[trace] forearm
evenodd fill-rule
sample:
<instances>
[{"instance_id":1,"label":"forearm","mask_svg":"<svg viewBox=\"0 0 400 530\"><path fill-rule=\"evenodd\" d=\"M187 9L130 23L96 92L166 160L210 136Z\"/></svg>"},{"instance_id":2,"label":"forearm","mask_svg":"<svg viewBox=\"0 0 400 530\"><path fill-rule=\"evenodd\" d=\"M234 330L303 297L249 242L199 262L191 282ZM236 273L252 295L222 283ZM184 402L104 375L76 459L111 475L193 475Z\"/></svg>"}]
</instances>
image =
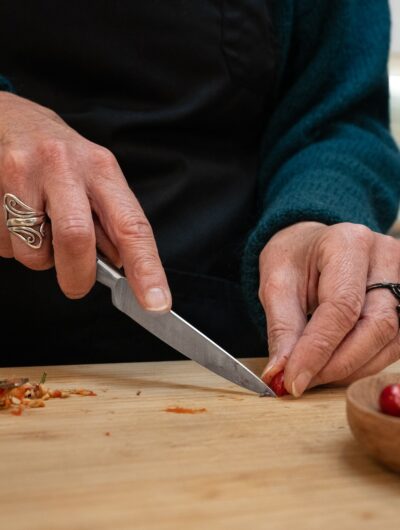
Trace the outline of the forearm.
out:
<instances>
[{"instance_id":1,"label":"forearm","mask_svg":"<svg viewBox=\"0 0 400 530\"><path fill-rule=\"evenodd\" d=\"M291 36L291 44L304 41L304 45L290 50L286 42L287 55L282 58L286 70L281 73L278 102L268 124L263 142L259 189L259 221L248 239L243 258L242 279L245 293L252 311L259 321L261 330L265 328L265 320L257 299L259 254L271 237L279 230L300 221L317 221L328 225L345 221L363 224L376 231L386 231L395 218L400 194L400 154L388 130L387 58L389 37L389 21L387 3L383 0L366 2L337 0L336 2L310 2L314 7L303 17L296 18Z\"/></svg>"}]
</instances>

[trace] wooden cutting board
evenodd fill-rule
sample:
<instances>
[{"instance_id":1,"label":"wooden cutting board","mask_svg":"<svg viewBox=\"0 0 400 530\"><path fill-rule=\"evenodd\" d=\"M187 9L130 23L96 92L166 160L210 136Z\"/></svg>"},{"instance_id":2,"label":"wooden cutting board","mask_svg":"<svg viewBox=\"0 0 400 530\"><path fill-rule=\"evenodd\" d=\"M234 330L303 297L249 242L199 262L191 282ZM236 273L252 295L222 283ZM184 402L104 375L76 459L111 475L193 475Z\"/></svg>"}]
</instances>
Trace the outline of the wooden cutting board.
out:
<instances>
[{"instance_id":1,"label":"wooden cutting board","mask_svg":"<svg viewBox=\"0 0 400 530\"><path fill-rule=\"evenodd\" d=\"M0 377L27 375L35 382L46 369L49 388L85 387L97 391L97 397L73 396L67 399L48 401L45 409L27 410L19 418L6 411L0 412L0 528L23 530L161 530L224 529L341 530L398 528L400 523L400 476L387 471L364 454L353 439L346 422L344 389L321 389L312 391L300 400L261 398L229 383L190 361L34 368L0 369ZM196 414L181 414L165 411L175 407L207 409ZM264 361L255 359L245 361L256 373L262 370ZM399 362L389 370L400 371Z\"/></svg>"}]
</instances>

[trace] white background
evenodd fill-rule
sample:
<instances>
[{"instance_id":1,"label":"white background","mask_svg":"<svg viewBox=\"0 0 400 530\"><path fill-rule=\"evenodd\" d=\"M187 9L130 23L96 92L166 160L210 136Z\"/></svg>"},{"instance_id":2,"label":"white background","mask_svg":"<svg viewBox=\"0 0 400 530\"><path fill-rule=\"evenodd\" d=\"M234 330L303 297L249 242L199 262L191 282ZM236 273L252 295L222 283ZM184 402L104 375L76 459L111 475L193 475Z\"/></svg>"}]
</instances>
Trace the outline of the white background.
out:
<instances>
[{"instance_id":1,"label":"white background","mask_svg":"<svg viewBox=\"0 0 400 530\"><path fill-rule=\"evenodd\" d=\"M392 52L399 53L400 55L400 0L390 0L391 11L392 15L392 38L391 42L392 48Z\"/></svg>"}]
</instances>

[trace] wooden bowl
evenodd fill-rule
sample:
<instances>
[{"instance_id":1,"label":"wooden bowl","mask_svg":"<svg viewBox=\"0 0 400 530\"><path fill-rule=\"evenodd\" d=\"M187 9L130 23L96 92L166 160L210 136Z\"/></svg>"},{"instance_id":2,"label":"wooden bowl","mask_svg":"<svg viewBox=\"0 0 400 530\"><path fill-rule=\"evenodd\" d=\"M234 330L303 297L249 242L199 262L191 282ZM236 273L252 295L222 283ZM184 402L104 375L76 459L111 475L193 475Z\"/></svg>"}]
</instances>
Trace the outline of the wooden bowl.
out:
<instances>
[{"instance_id":1,"label":"wooden bowl","mask_svg":"<svg viewBox=\"0 0 400 530\"><path fill-rule=\"evenodd\" d=\"M360 379L349 386L346 393L347 419L354 436L359 443L365 448L366 452L394 471L400 472L400 418L384 414L379 410L379 396L384 387L390 384L400 383L400 373L380 373L380 374Z\"/></svg>"}]
</instances>

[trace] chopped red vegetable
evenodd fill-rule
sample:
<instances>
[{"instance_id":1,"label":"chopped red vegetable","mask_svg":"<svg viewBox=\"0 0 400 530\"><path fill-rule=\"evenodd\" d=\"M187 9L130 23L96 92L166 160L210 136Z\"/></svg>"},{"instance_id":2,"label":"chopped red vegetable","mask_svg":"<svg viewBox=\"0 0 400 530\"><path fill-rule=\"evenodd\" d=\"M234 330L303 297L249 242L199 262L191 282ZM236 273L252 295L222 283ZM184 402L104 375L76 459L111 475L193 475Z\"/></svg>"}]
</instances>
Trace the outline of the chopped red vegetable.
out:
<instances>
[{"instance_id":1,"label":"chopped red vegetable","mask_svg":"<svg viewBox=\"0 0 400 530\"><path fill-rule=\"evenodd\" d=\"M288 393L284 385L284 371L280 371L273 377L269 385L270 387L275 393L278 397L280 397L288 394Z\"/></svg>"},{"instance_id":2,"label":"chopped red vegetable","mask_svg":"<svg viewBox=\"0 0 400 530\"><path fill-rule=\"evenodd\" d=\"M196 409L192 408L174 407L169 407L165 409L163 409L167 412L177 413L182 414L193 414L206 412L208 410L205 408L200 408Z\"/></svg>"}]
</instances>

